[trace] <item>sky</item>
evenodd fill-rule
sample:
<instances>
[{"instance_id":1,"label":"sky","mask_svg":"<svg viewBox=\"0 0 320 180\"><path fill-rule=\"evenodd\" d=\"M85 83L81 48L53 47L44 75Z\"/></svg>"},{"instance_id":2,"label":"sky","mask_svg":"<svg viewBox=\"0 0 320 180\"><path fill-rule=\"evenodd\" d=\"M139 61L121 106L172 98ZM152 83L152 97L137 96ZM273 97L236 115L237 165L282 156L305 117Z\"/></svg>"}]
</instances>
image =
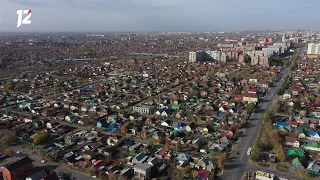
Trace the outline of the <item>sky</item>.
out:
<instances>
[{"instance_id":1,"label":"sky","mask_svg":"<svg viewBox=\"0 0 320 180\"><path fill-rule=\"evenodd\" d=\"M233 31L256 30L308 29L320 29L320 0L0 0L0 32L86 32L88 31L95 32L123 31L121 32L144 31ZM23 24L17 29L17 9L27 10L32 9L31 18L31 24L27 25Z\"/></svg>"}]
</instances>

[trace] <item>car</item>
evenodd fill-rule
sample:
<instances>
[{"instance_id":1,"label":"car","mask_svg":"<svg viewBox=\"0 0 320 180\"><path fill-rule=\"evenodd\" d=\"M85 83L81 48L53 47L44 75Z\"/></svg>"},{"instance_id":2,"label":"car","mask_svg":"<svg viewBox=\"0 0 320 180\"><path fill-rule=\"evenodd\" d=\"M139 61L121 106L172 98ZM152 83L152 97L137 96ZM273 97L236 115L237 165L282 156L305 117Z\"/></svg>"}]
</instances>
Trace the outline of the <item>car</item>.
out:
<instances>
[{"instance_id":1,"label":"car","mask_svg":"<svg viewBox=\"0 0 320 180\"><path fill-rule=\"evenodd\" d=\"M250 147L249 146L247 153L247 155L251 155L252 148Z\"/></svg>"},{"instance_id":2,"label":"car","mask_svg":"<svg viewBox=\"0 0 320 180\"><path fill-rule=\"evenodd\" d=\"M41 163L45 163L46 161L45 160L41 160Z\"/></svg>"},{"instance_id":3,"label":"car","mask_svg":"<svg viewBox=\"0 0 320 180\"><path fill-rule=\"evenodd\" d=\"M16 154L20 154L21 152L20 151L16 151Z\"/></svg>"}]
</instances>

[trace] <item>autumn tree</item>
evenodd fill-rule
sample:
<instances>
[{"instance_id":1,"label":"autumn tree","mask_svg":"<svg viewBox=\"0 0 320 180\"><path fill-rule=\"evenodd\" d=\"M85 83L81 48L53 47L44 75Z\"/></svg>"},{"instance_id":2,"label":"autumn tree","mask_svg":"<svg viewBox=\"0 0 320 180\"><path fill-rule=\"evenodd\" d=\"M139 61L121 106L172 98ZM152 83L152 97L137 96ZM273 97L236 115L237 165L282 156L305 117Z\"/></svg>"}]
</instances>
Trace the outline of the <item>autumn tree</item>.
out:
<instances>
[{"instance_id":1,"label":"autumn tree","mask_svg":"<svg viewBox=\"0 0 320 180\"><path fill-rule=\"evenodd\" d=\"M4 154L8 156L12 156L14 153L13 149L9 148L8 148L4 150Z\"/></svg>"},{"instance_id":2,"label":"autumn tree","mask_svg":"<svg viewBox=\"0 0 320 180\"><path fill-rule=\"evenodd\" d=\"M315 104L320 104L320 96L318 96L315 100Z\"/></svg>"},{"instance_id":3,"label":"autumn tree","mask_svg":"<svg viewBox=\"0 0 320 180\"><path fill-rule=\"evenodd\" d=\"M227 158L227 154L225 151L224 153L218 156L217 159L218 168L222 170L224 165L227 160L228 156Z\"/></svg>"},{"instance_id":4,"label":"autumn tree","mask_svg":"<svg viewBox=\"0 0 320 180\"><path fill-rule=\"evenodd\" d=\"M99 180L108 180L109 179L107 175L106 175L104 171L99 171L99 172L98 176Z\"/></svg>"},{"instance_id":5,"label":"autumn tree","mask_svg":"<svg viewBox=\"0 0 320 180\"><path fill-rule=\"evenodd\" d=\"M182 149L181 140L179 139L176 145L176 150L177 152L181 152Z\"/></svg>"},{"instance_id":6,"label":"autumn tree","mask_svg":"<svg viewBox=\"0 0 320 180\"><path fill-rule=\"evenodd\" d=\"M114 173L109 173L109 180L116 180L116 177Z\"/></svg>"}]
</instances>

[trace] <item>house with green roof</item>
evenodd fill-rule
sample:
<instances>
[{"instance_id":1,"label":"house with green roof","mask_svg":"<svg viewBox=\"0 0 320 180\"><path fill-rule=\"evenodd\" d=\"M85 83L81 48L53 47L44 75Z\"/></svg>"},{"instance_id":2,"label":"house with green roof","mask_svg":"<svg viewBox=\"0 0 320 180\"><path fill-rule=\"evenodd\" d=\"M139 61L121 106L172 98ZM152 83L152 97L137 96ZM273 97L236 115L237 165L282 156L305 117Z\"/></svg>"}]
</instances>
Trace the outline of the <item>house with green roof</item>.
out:
<instances>
[{"instance_id":1,"label":"house with green roof","mask_svg":"<svg viewBox=\"0 0 320 180\"><path fill-rule=\"evenodd\" d=\"M299 158L295 157L297 158L295 158L291 161L292 165L292 166L297 167L302 167L302 163L300 162Z\"/></svg>"},{"instance_id":2,"label":"house with green roof","mask_svg":"<svg viewBox=\"0 0 320 180\"><path fill-rule=\"evenodd\" d=\"M171 108L171 109L175 111L178 110L179 110L180 106L179 104L173 104Z\"/></svg>"},{"instance_id":3,"label":"house with green roof","mask_svg":"<svg viewBox=\"0 0 320 180\"><path fill-rule=\"evenodd\" d=\"M307 142L304 144L304 148L308 150L316 151L320 151L320 143L318 142Z\"/></svg>"},{"instance_id":4,"label":"house with green roof","mask_svg":"<svg viewBox=\"0 0 320 180\"><path fill-rule=\"evenodd\" d=\"M290 149L287 154L290 156L306 157L305 156L305 150L303 149Z\"/></svg>"},{"instance_id":5,"label":"house with green roof","mask_svg":"<svg viewBox=\"0 0 320 180\"><path fill-rule=\"evenodd\" d=\"M76 116L74 114L70 114L66 116L65 119L66 121L71 122L75 119Z\"/></svg>"},{"instance_id":6,"label":"house with green roof","mask_svg":"<svg viewBox=\"0 0 320 180\"><path fill-rule=\"evenodd\" d=\"M290 99L292 96L292 91L290 90L285 90L283 96L284 99Z\"/></svg>"}]
</instances>

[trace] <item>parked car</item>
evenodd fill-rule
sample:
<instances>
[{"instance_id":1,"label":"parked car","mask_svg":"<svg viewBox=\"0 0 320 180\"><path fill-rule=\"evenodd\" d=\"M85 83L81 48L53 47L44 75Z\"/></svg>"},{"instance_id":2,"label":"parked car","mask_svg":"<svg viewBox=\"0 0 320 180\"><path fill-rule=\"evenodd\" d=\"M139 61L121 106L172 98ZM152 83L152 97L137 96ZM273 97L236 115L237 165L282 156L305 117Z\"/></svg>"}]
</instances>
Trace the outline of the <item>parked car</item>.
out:
<instances>
[{"instance_id":1,"label":"parked car","mask_svg":"<svg viewBox=\"0 0 320 180\"><path fill-rule=\"evenodd\" d=\"M252 148L250 147L249 146L247 153L247 155L251 155Z\"/></svg>"}]
</instances>

